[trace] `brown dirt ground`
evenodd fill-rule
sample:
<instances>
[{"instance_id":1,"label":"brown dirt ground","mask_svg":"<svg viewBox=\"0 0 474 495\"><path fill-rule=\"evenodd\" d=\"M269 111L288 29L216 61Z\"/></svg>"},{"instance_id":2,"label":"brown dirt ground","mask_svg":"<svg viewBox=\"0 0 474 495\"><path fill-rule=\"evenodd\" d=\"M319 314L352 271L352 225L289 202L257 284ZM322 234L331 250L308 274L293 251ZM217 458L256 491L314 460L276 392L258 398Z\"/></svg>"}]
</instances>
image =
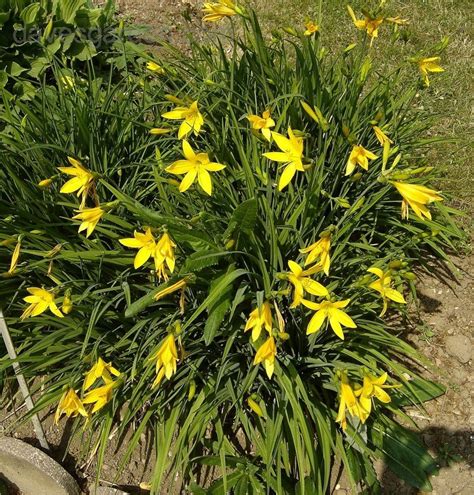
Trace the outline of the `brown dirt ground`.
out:
<instances>
[{"instance_id":1,"label":"brown dirt ground","mask_svg":"<svg viewBox=\"0 0 474 495\"><path fill-rule=\"evenodd\" d=\"M442 281L430 274L423 275L418 286L420 301L420 308L412 308L415 316L407 337L417 348L430 358L438 369L433 374L427 370L427 376L440 381L448 388L445 395L426 404L426 410L412 408L407 411L417 424L424 442L439 462L441 472L432 478L433 495L474 495L473 445L474 441L474 415L472 407L474 377L471 372L472 366L472 331L474 319L474 255L455 259L458 270L458 280L447 279ZM204 39L215 28L203 27L199 21L201 0L118 0L119 10L125 18L139 25L145 25L150 28L144 36L146 40L163 39L185 49L187 45L187 37L190 32ZM68 439L68 428L55 427L51 413L42 416L48 440L53 447L52 455L83 483L84 488L94 483L95 460L84 458L81 438L75 438L65 455ZM138 484L149 480L153 461L147 453L147 440L145 436L139 449L117 481L121 488L139 494ZM101 476L101 484L107 485L115 478L118 464L125 442L118 446L112 438ZM378 468L382 481L384 494L414 495L418 492L400 483L385 466L379 464ZM0 432L11 433L14 421L22 411L0 410ZM14 427L14 436L36 443L31 427L29 423ZM341 480L333 492L338 495L351 494ZM448 343L453 336L464 337L464 342L457 346ZM193 20L191 29L182 16L183 11ZM163 493L173 493L172 482Z\"/></svg>"}]
</instances>

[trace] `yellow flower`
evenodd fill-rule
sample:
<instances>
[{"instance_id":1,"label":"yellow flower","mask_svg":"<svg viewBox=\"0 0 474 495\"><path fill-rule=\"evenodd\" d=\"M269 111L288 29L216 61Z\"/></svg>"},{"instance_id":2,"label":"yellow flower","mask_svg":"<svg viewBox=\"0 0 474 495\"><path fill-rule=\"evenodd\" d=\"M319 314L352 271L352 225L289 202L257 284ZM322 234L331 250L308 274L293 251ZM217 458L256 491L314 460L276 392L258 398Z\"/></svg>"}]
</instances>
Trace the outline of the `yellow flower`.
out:
<instances>
[{"instance_id":1,"label":"yellow flower","mask_svg":"<svg viewBox=\"0 0 474 495\"><path fill-rule=\"evenodd\" d=\"M303 138L295 136L290 126L288 129L288 138L277 132L272 132L271 134L281 152L267 152L262 155L273 161L285 163L287 164L280 178L278 188L280 192L289 184L297 171L305 171L302 163L303 149Z\"/></svg>"},{"instance_id":2,"label":"yellow flower","mask_svg":"<svg viewBox=\"0 0 474 495\"><path fill-rule=\"evenodd\" d=\"M305 261L305 266L315 263L318 258L320 258L317 266L322 269L327 276L329 275L330 263L330 258L331 236L329 233L326 233L321 235L320 239L314 243L304 249L300 249L300 253L304 254L308 254Z\"/></svg>"},{"instance_id":3,"label":"yellow flower","mask_svg":"<svg viewBox=\"0 0 474 495\"><path fill-rule=\"evenodd\" d=\"M380 268L374 267L370 267L367 271L376 275L379 279L369 285L369 287L380 293L383 299L383 309L379 316L384 316L388 306L388 299L401 304L407 304L402 294L398 291L390 287L391 281L390 271L384 272Z\"/></svg>"},{"instance_id":4,"label":"yellow flower","mask_svg":"<svg viewBox=\"0 0 474 495\"><path fill-rule=\"evenodd\" d=\"M178 106L173 110L162 114L162 117L173 120L183 120L178 132L178 138L182 139L188 134L192 132L197 136L204 122L204 118L198 109L198 101L194 101L189 107Z\"/></svg>"},{"instance_id":5,"label":"yellow flower","mask_svg":"<svg viewBox=\"0 0 474 495\"><path fill-rule=\"evenodd\" d=\"M78 413L84 417L88 417L88 414L84 407L82 402L76 393L74 389L70 388L62 396L60 400L56 411L54 420L57 425L62 415L64 414L68 417L75 417Z\"/></svg>"},{"instance_id":6,"label":"yellow flower","mask_svg":"<svg viewBox=\"0 0 474 495\"><path fill-rule=\"evenodd\" d=\"M63 318L64 316L56 305L54 294L44 289L35 287L27 288L27 290L31 295L25 297L23 300L30 304L24 311L20 318L22 319L38 316L48 309L57 317Z\"/></svg>"},{"instance_id":7,"label":"yellow flower","mask_svg":"<svg viewBox=\"0 0 474 495\"><path fill-rule=\"evenodd\" d=\"M123 245L130 248L139 249L135 257L134 262L134 267L135 269L139 268L145 264L149 259L149 258L155 254L156 244L155 239L149 227L144 234L136 231L135 230L133 238L128 238L120 239L119 242Z\"/></svg>"},{"instance_id":8,"label":"yellow flower","mask_svg":"<svg viewBox=\"0 0 474 495\"><path fill-rule=\"evenodd\" d=\"M9 274L13 274L15 272L18 262L20 253L21 245L21 239L19 239L13 251L11 259L10 266L8 272Z\"/></svg>"},{"instance_id":9,"label":"yellow flower","mask_svg":"<svg viewBox=\"0 0 474 495\"><path fill-rule=\"evenodd\" d=\"M393 144L393 142L384 132L381 128L373 124L372 128L375 134L377 139L382 147L384 146L387 141L389 144Z\"/></svg>"},{"instance_id":10,"label":"yellow flower","mask_svg":"<svg viewBox=\"0 0 474 495\"><path fill-rule=\"evenodd\" d=\"M252 125L252 128L256 130L261 130L263 136L270 142L271 137L271 133L270 128L275 127L275 121L271 118L269 109L263 112L262 116L256 115L248 115L247 118Z\"/></svg>"},{"instance_id":11,"label":"yellow flower","mask_svg":"<svg viewBox=\"0 0 474 495\"><path fill-rule=\"evenodd\" d=\"M364 375L363 386L354 391L356 396L359 397L359 402L367 417L370 413L372 408L372 397L375 397L383 403L390 403L391 399L387 392L383 389L392 388L397 388L401 385L386 385L385 383L388 377L387 373L385 372L378 378L368 373Z\"/></svg>"},{"instance_id":12,"label":"yellow flower","mask_svg":"<svg viewBox=\"0 0 474 495\"><path fill-rule=\"evenodd\" d=\"M277 353L274 337L270 336L260 347L257 352L254 359L254 366L260 363L263 361L268 378L272 379L271 378L274 371L275 361L276 351Z\"/></svg>"},{"instance_id":13,"label":"yellow flower","mask_svg":"<svg viewBox=\"0 0 474 495\"><path fill-rule=\"evenodd\" d=\"M164 74L165 72L163 68L158 64L152 61L148 61L146 64L146 68L149 70L158 74Z\"/></svg>"},{"instance_id":14,"label":"yellow flower","mask_svg":"<svg viewBox=\"0 0 474 495\"><path fill-rule=\"evenodd\" d=\"M311 302L303 299L302 302L304 306L316 311L309 323L307 329L307 335L314 333L319 331L326 319L329 319L329 323L333 331L339 338L344 339L344 334L342 330L342 326L349 328L357 328L357 326L354 322L341 308L345 308L349 303L350 299L334 302L328 301L324 301L320 303Z\"/></svg>"},{"instance_id":15,"label":"yellow flower","mask_svg":"<svg viewBox=\"0 0 474 495\"><path fill-rule=\"evenodd\" d=\"M163 278L167 281L168 277L165 270L165 263L171 273L173 273L175 266L175 260L174 249L176 245L172 240L169 235L165 232L156 244L156 246L153 254L154 258L155 266L159 279Z\"/></svg>"},{"instance_id":16,"label":"yellow flower","mask_svg":"<svg viewBox=\"0 0 474 495\"><path fill-rule=\"evenodd\" d=\"M347 376L347 372L343 371L340 376L340 402L336 422L340 423L343 430L347 428L346 408L353 417L358 417L364 424L369 414L369 412L365 410L357 399L355 391L350 384Z\"/></svg>"},{"instance_id":17,"label":"yellow flower","mask_svg":"<svg viewBox=\"0 0 474 495\"><path fill-rule=\"evenodd\" d=\"M271 334L272 328L272 317L270 303L266 300L262 305L262 306L255 309L251 312L247 321L244 331L246 332L252 329L252 340L255 341L259 338L262 328L264 327L270 335Z\"/></svg>"},{"instance_id":18,"label":"yellow flower","mask_svg":"<svg viewBox=\"0 0 474 495\"><path fill-rule=\"evenodd\" d=\"M173 284L159 291L154 295L154 299L157 301L168 295L177 291L186 287L187 283L186 279L184 278L179 280Z\"/></svg>"},{"instance_id":19,"label":"yellow flower","mask_svg":"<svg viewBox=\"0 0 474 495\"><path fill-rule=\"evenodd\" d=\"M93 187L94 179L94 174L86 168L77 160L68 156L68 160L72 167L58 167L59 170L64 173L73 177L64 184L60 189L60 193L72 193L77 191L77 195L78 197L82 195L82 205L84 205L88 194L91 187Z\"/></svg>"},{"instance_id":20,"label":"yellow flower","mask_svg":"<svg viewBox=\"0 0 474 495\"><path fill-rule=\"evenodd\" d=\"M428 58L422 58L417 61L419 69L422 75L425 85L428 86L430 85L428 74L431 73L437 73L444 72L444 69L439 65L440 57L430 57Z\"/></svg>"},{"instance_id":21,"label":"yellow flower","mask_svg":"<svg viewBox=\"0 0 474 495\"><path fill-rule=\"evenodd\" d=\"M426 205L436 201L442 201L442 197L439 196L437 192L424 186L420 185L406 183L393 181L392 183L403 198L401 210L402 210L402 218L407 219L409 215L408 208L410 206L418 217L423 220L423 216L431 220L431 214Z\"/></svg>"},{"instance_id":22,"label":"yellow flower","mask_svg":"<svg viewBox=\"0 0 474 495\"><path fill-rule=\"evenodd\" d=\"M159 385L165 376L168 380L176 373L178 358L178 353L173 335L169 334L164 340L156 353L149 358L150 361L156 361L156 373L157 375L151 387L155 387Z\"/></svg>"},{"instance_id":23,"label":"yellow flower","mask_svg":"<svg viewBox=\"0 0 474 495\"><path fill-rule=\"evenodd\" d=\"M119 371L112 366L112 363L106 363L99 357L97 361L86 375L83 386L83 390L88 390L98 379L102 378L106 385L113 381L111 374L117 377L121 375Z\"/></svg>"},{"instance_id":24,"label":"yellow flower","mask_svg":"<svg viewBox=\"0 0 474 495\"><path fill-rule=\"evenodd\" d=\"M77 210L79 213L71 218L73 219L77 219L82 221L79 227L78 232L86 231L86 237L90 236L94 230L97 224L105 213L105 210L100 207L86 208Z\"/></svg>"},{"instance_id":25,"label":"yellow flower","mask_svg":"<svg viewBox=\"0 0 474 495\"><path fill-rule=\"evenodd\" d=\"M216 22L226 17L230 17L236 15L237 13L235 4L229 0L221 0L218 2L205 2L202 10L204 14L203 21L206 22Z\"/></svg>"},{"instance_id":26,"label":"yellow flower","mask_svg":"<svg viewBox=\"0 0 474 495\"><path fill-rule=\"evenodd\" d=\"M95 404L91 412L92 414L98 411L106 405L112 398L112 394L113 390L119 383L118 381L113 381L92 390L86 394L83 400L83 404Z\"/></svg>"},{"instance_id":27,"label":"yellow flower","mask_svg":"<svg viewBox=\"0 0 474 495\"><path fill-rule=\"evenodd\" d=\"M375 154L370 151L359 145L354 145L349 157L346 167L346 171L345 175L347 176L352 174L356 167L358 165L367 171L369 163L368 160L373 160L377 158Z\"/></svg>"},{"instance_id":28,"label":"yellow flower","mask_svg":"<svg viewBox=\"0 0 474 495\"><path fill-rule=\"evenodd\" d=\"M288 265L291 271L287 276L289 282L294 286L293 297L293 301L289 308L294 308L301 304L305 291L313 295L320 297L325 297L329 296L328 290L322 285L309 277L310 276L320 269L318 266L313 267L308 270L303 270L295 261L288 261Z\"/></svg>"},{"instance_id":29,"label":"yellow flower","mask_svg":"<svg viewBox=\"0 0 474 495\"><path fill-rule=\"evenodd\" d=\"M40 181L37 185L41 188L47 188L53 183L53 179L52 177L50 178L44 179Z\"/></svg>"},{"instance_id":30,"label":"yellow flower","mask_svg":"<svg viewBox=\"0 0 474 495\"><path fill-rule=\"evenodd\" d=\"M178 160L165 169L168 172L177 175L181 175L186 174L179 187L179 192L185 192L194 182L197 178L201 187L208 195L212 195L212 180L209 172L216 172L225 168L226 166L215 162L211 162L207 153L195 153L191 147L187 140L183 140L183 150L184 160Z\"/></svg>"},{"instance_id":31,"label":"yellow flower","mask_svg":"<svg viewBox=\"0 0 474 495\"><path fill-rule=\"evenodd\" d=\"M384 19L380 17L376 18L373 18L367 15L364 16L364 19L356 19L354 12L348 4L347 8L353 22L357 29L361 30L365 30L367 34L371 39L371 46L374 38L378 37L378 28L382 23Z\"/></svg>"},{"instance_id":32,"label":"yellow flower","mask_svg":"<svg viewBox=\"0 0 474 495\"><path fill-rule=\"evenodd\" d=\"M315 33L319 31L319 26L312 21L310 21L305 24L306 30L304 31L304 35L306 36L310 36Z\"/></svg>"}]
</instances>

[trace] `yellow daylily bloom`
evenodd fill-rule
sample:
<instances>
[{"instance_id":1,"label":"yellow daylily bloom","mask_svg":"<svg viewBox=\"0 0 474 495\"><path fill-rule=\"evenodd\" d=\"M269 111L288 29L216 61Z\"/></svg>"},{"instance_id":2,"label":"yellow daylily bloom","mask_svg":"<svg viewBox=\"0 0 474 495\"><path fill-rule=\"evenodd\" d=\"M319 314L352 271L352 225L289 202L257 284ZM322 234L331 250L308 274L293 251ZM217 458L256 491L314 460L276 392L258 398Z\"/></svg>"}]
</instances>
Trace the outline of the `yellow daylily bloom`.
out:
<instances>
[{"instance_id":1,"label":"yellow daylily bloom","mask_svg":"<svg viewBox=\"0 0 474 495\"><path fill-rule=\"evenodd\" d=\"M122 374L112 366L112 363L108 363L104 362L100 356L96 362L86 375L83 386L83 390L88 390L98 379L102 378L105 383L107 384L113 381L111 374L118 377Z\"/></svg>"},{"instance_id":2,"label":"yellow daylily bloom","mask_svg":"<svg viewBox=\"0 0 474 495\"><path fill-rule=\"evenodd\" d=\"M184 160L179 160L173 163L165 169L169 173L177 175L181 175L186 174L179 187L179 192L185 192L197 179L201 187L208 195L212 195L212 180L209 172L216 172L224 169L226 166L216 162L211 162L207 153L195 153L187 140L183 140L183 150Z\"/></svg>"},{"instance_id":3,"label":"yellow daylily bloom","mask_svg":"<svg viewBox=\"0 0 474 495\"><path fill-rule=\"evenodd\" d=\"M152 61L148 61L146 64L146 68L149 70L158 74L164 74L165 72L163 68L158 64Z\"/></svg>"},{"instance_id":4,"label":"yellow daylily bloom","mask_svg":"<svg viewBox=\"0 0 474 495\"><path fill-rule=\"evenodd\" d=\"M373 160L379 157L370 151L359 145L354 145L352 149L346 166L345 176L351 175L354 171L357 165L358 165L367 171L368 170L369 160Z\"/></svg>"},{"instance_id":5,"label":"yellow daylily bloom","mask_svg":"<svg viewBox=\"0 0 474 495\"><path fill-rule=\"evenodd\" d=\"M236 5L232 1L228 0L221 0L218 2L205 2L202 10L205 15L202 20L205 22L215 22L219 21L224 18L233 16L237 14Z\"/></svg>"},{"instance_id":6,"label":"yellow daylily bloom","mask_svg":"<svg viewBox=\"0 0 474 495\"><path fill-rule=\"evenodd\" d=\"M77 394L74 389L70 388L69 390L65 391L60 400L57 407L54 420L57 425L62 415L65 414L68 418L77 416L79 414L84 417L88 417L88 414L84 407L82 402Z\"/></svg>"},{"instance_id":7,"label":"yellow daylily bloom","mask_svg":"<svg viewBox=\"0 0 474 495\"><path fill-rule=\"evenodd\" d=\"M271 378L274 372L275 361L276 353L277 352L274 337L270 336L259 348L255 356L253 365L257 365L263 361L264 365L268 378L272 379Z\"/></svg>"},{"instance_id":8,"label":"yellow daylily bloom","mask_svg":"<svg viewBox=\"0 0 474 495\"><path fill-rule=\"evenodd\" d=\"M424 83L427 87L430 85L428 74L431 73L437 73L444 72L444 69L439 65L440 57L429 57L427 58L422 58L417 61L420 72L422 75Z\"/></svg>"},{"instance_id":9,"label":"yellow daylily bloom","mask_svg":"<svg viewBox=\"0 0 474 495\"><path fill-rule=\"evenodd\" d=\"M372 397L375 397L383 403L387 404L391 402L391 399L389 395L384 389L391 388L397 388L402 385L386 385L388 374L385 372L378 378L368 373L364 375L363 382L363 386L355 390L355 395L359 398L359 402L367 416L369 415L372 409Z\"/></svg>"},{"instance_id":10,"label":"yellow daylily bloom","mask_svg":"<svg viewBox=\"0 0 474 495\"><path fill-rule=\"evenodd\" d=\"M21 245L21 240L19 239L13 251L11 259L10 266L8 272L9 274L13 274L15 272L18 262L20 253Z\"/></svg>"},{"instance_id":11,"label":"yellow daylily bloom","mask_svg":"<svg viewBox=\"0 0 474 495\"><path fill-rule=\"evenodd\" d=\"M150 361L156 361L156 373L157 375L152 385L153 388L159 385L165 376L168 380L171 379L172 375L176 373L178 358L178 353L173 334L169 334L163 341L158 351L149 358Z\"/></svg>"},{"instance_id":12,"label":"yellow daylily bloom","mask_svg":"<svg viewBox=\"0 0 474 495\"><path fill-rule=\"evenodd\" d=\"M392 181L392 184L397 190L403 198L401 209L403 219L408 219L409 214L408 207L410 206L418 217L423 220L423 216L431 220L431 214L426 205L436 201L442 201L443 199L438 193L438 192L421 185Z\"/></svg>"},{"instance_id":13,"label":"yellow daylily bloom","mask_svg":"<svg viewBox=\"0 0 474 495\"><path fill-rule=\"evenodd\" d=\"M247 118L252 125L252 128L256 130L261 130L263 136L269 141L271 140L271 133L270 129L275 126L275 121L271 117L270 110L265 110L261 116L257 115L248 115Z\"/></svg>"},{"instance_id":14,"label":"yellow daylily bloom","mask_svg":"<svg viewBox=\"0 0 474 495\"><path fill-rule=\"evenodd\" d=\"M72 167L58 167L59 170L64 173L73 177L64 184L60 189L60 193L73 193L77 191L77 197L82 196L82 201L81 205L83 206L90 190L94 183L94 174L82 165L82 163L72 157L68 157L68 160Z\"/></svg>"},{"instance_id":15,"label":"yellow daylily bloom","mask_svg":"<svg viewBox=\"0 0 474 495\"><path fill-rule=\"evenodd\" d=\"M381 269L376 267L370 267L367 271L376 275L379 279L370 284L369 287L379 292L383 299L383 309L379 316L383 316L385 314L388 307L388 299L401 304L407 304L402 294L398 291L390 287L391 281L390 271L385 272Z\"/></svg>"},{"instance_id":16,"label":"yellow daylily bloom","mask_svg":"<svg viewBox=\"0 0 474 495\"><path fill-rule=\"evenodd\" d=\"M149 258L155 254L156 244L155 239L152 233L150 227L143 233L135 231L134 234L134 238L129 238L119 239L119 242L123 245L130 248L139 249L135 257L134 262L134 267L135 269L139 268L145 264L149 259Z\"/></svg>"},{"instance_id":17,"label":"yellow daylily bloom","mask_svg":"<svg viewBox=\"0 0 474 495\"><path fill-rule=\"evenodd\" d=\"M112 398L113 389L120 383L116 381L112 381L92 390L85 395L83 399L83 404L95 404L91 412L92 414L98 411L106 405Z\"/></svg>"},{"instance_id":18,"label":"yellow daylily bloom","mask_svg":"<svg viewBox=\"0 0 474 495\"><path fill-rule=\"evenodd\" d=\"M204 119L198 108L198 102L196 99L189 107L179 106L173 110L162 114L162 117L172 120L183 120L178 132L178 138L182 139L188 134L192 132L197 136L201 128L204 123Z\"/></svg>"},{"instance_id":19,"label":"yellow daylily bloom","mask_svg":"<svg viewBox=\"0 0 474 495\"><path fill-rule=\"evenodd\" d=\"M353 328L358 328L354 321L341 309L346 307L349 303L350 299L332 302L333 301L324 301L320 303L309 301L303 299L302 302L304 306L316 311L309 323L307 329L307 336L320 330L327 318L331 327L335 334L340 338L344 340L344 335L342 327Z\"/></svg>"},{"instance_id":20,"label":"yellow daylily bloom","mask_svg":"<svg viewBox=\"0 0 474 495\"><path fill-rule=\"evenodd\" d=\"M245 327L244 332L252 330L252 340L256 342L260 336L263 327L270 335L272 330L272 320L271 307L269 302L265 301L262 306L254 309L250 314Z\"/></svg>"},{"instance_id":21,"label":"yellow daylily bloom","mask_svg":"<svg viewBox=\"0 0 474 495\"><path fill-rule=\"evenodd\" d=\"M23 300L30 304L24 311L19 319L25 319L25 318L38 316L48 309L57 317L63 318L64 316L55 303L55 298L53 293L44 289L36 287L27 288L27 290L31 295L25 297Z\"/></svg>"},{"instance_id":22,"label":"yellow daylily bloom","mask_svg":"<svg viewBox=\"0 0 474 495\"><path fill-rule=\"evenodd\" d=\"M362 423L365 423L370 411L366 411L358 400L355 391L351 385L347 376L347 372L343 371L340 376L340 402L336 422L340 423L343 430L345 430L347 426L346 408L351 415L351 416L358 417Z\"/></svg>"},{"instance_id":23,"label":"yellow daylily bloom","mask_svg":"<svg viewBox=\"0 0 474 495\"><path fill-rule=\"evenodd\" d=\"M158 275L159 279L163 278L166 280L168 279L168 275L166 273L166 266L170 273L173 273L175 266L175 260L174 249L176 246L167 232L165 232L156 244L153 255L155 264L156 271Z\"/></svg>"},{"instance_id":24,"label":"yellow daylily bloom","mask_svg":"<svg viewBox=\"0 0 474 495\"><path fill-rule=\"evenodd\" d=\"M187 283L186 279L184 278L179 280L173 284L157 292L154 297L155 301L157 301L168 295L177 291L186 287Z\"/></svg>"},{"instance_id":25,"label":"yellow daylily bloom","mask_svg":"<svg viewBox=\"0 0 474 495\"><path fill-rule=\"evenodd\" d=\"M303 301L304 292L320 297L329 297L329 292L323 285L309 277L311 275L320 270L317 265L308 270L304 270L295 261L288 261L288 265L291 271L287 276L289 282L294 286L293 297L293 301L289 308L294 308L301 304Z\"/></svg>"},{"instance_id":26,"label":"yellow daylily bloom","mask_svg":"<svg viewBox=\"0 0 474 495\"><path fill-rule=\"evenodd\" d=\"M389 144L393 144L393 142L384 132L381 128L373 124L372 128L374 132L377 139L382 147L384 146L387 141Z\"/></svg>"},{"instance_id":27,"label":"yellow daylily bloom","mask_svg":"<svg viewBox=\"0 0 474 495\"><path fill-rule=\"evenodd\" d=\"M99 205L98 207L88 208L77 210L79 213L71 218L74 219L81 220L82 222L79 227L78 231L79 233L85 230L87 239L92 233L105 212Z\"/></svg>"},{"instance_id":28,"label":"yellow daylily bloom","mask_svg":"<svg viewBox=\"0 0 474 495\"><path fill-rule=\"evenodd\" d=\"M290 126L288 129L288 138L277 132L271 132L272 137L277 145L281 152L268 152L263 154L263 156L273 161L279 162L287 164L280 177L278 188L280 192L290 183L297 171L305 172L302 161L303 153L303 138L295 136Z\"/></svg>"},{"instance_id":29,"label":"yellow daylily bloom","mask_svg":"<svg viewBox=\"0 0 474 495\"><path fill-rule=\"evenodd\" d=\"M318 25L312 21L308 21L305 25L306 30L304 31L304 35L306 36L310 36L319 31L319 25Z\"/></svg>"},{"instance_id":30,"label":"yellow daylily bloom","mask_svg":"<svg viewBox=\"0 0 474 495\"><path fill-rule=\"evenodd\" d=\"M376 18L372 18L366 14L363 19L357 19L352 8L348 4L347 9L356 28L360 30L365 30L368 36L371 38L370 45L372 45L374 38L378 37L378 27L382 24L384 19L380 17Z\"/></svg>"},{"instance_id":31,"label":"yellow daylily bloom","mask_svg":"<svg viewBox=\"0 0 474 495\"><path fill-rule=\"evenodd\" d=\"M314 243L304 249L300 249L300 253L308 255L305 261L305 267L314 263L319 259L317 266L322 269L324 273L328 276L330 267L330 258L331 236L328 232L325 234L321 235L320 239Z\"/></svg>"}]
</instances>

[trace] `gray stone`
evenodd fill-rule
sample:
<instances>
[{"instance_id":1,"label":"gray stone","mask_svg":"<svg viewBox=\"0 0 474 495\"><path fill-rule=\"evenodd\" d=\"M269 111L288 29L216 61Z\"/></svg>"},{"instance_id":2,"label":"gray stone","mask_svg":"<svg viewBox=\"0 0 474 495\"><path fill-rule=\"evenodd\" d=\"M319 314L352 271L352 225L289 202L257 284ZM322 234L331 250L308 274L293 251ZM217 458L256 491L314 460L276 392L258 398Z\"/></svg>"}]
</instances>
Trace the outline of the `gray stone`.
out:
<instances>
[{"instance_id":1,"label":"gray stone","mask_svg":"<svg viewBox=\"0 0 474 495\"><path fill-rule=\"evenodd\" d=\"M119 489L111 487L100 486L99 488L98 486L95 492L92 488L90 491L91 494L100 495L131 495L127 492L125 492Z\"/></svg>"},{"instance_id":2,"label":"gray stone","mask_svg":"<svg viewBox=\"0 0 474 495\"><path fill-rule=\"evenodd\" d=\"M55 461L42 451L20 440L9 437L0 437L0 473L12 484L16 486L23 495L80 495L80 490L74 478Z\"/></svg>"},{"instance_id":3,"label":"gray stone","mask_svg":"<svg viewBox=\"0 0 474 495\"><path fill-rule=\"evenodd\" d=\"M472 345L470 340L468 337L461 335L455 335L451 336L446 336L445 341L446 351L452 356L456 358L460 363L464 364L468 363L472 356Z\"/></svg>"}]
</instances>

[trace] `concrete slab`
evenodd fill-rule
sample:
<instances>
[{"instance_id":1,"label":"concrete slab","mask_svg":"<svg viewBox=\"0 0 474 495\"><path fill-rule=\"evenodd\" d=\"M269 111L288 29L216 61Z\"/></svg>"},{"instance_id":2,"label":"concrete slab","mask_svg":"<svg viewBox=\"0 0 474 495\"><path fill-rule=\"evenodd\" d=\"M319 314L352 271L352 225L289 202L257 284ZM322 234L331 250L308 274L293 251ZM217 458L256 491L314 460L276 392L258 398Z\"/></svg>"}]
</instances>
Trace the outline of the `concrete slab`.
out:
<instances>
[{"instance_id":1,"label":"concrete slab","mask_svg":"<svg viewBox=\"0 0 474 495\"><path fill-rule=\"evenodd\" d=\"M9 437L0 437L0 473L12 484L18 488L22 495L80 495L81 492L74 478L55 461L42 451L20 440Z\"/></svg>"}]
</instances>

